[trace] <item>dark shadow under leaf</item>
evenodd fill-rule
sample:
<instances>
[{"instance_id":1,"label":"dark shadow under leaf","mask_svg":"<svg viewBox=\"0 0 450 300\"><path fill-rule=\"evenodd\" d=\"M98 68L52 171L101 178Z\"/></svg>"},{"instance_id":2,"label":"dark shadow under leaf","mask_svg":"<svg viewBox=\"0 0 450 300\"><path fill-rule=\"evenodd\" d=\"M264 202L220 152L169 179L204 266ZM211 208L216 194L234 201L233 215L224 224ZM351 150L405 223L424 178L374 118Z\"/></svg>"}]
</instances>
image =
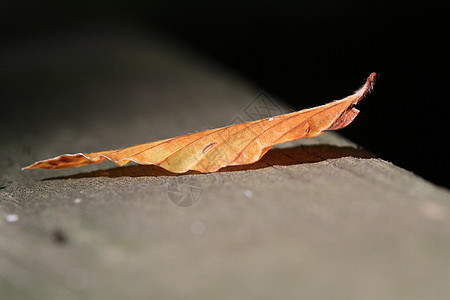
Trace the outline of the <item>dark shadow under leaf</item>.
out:
<instances>
[{"instance_id":1,"label":"dark shadow under leaf","mask_svg":"<svg viewBox=\"0 0 450 300\"><path fill-rule=\"evenodd\" d=\"M227 172L253 170L265 168L272 166L285 166L308 163L315 163L330 159L345 157L366 158L372 158L376 156L362 149L358 149L351 147L342 147L327 145L316 145L314 146L299 146L281 149L271 149L257 162L248 165L232 166L223 168L217 172ZM49 178L43 180L68 179L74 179L96 177L104 177L115 178L119 177L168 176L178 176L202 174L196 171L189 171L185 173L173 173L154 165L131 165L133 166L117 167L109 169L77 174L73 175Z\"/></svg>"}]
</instances>

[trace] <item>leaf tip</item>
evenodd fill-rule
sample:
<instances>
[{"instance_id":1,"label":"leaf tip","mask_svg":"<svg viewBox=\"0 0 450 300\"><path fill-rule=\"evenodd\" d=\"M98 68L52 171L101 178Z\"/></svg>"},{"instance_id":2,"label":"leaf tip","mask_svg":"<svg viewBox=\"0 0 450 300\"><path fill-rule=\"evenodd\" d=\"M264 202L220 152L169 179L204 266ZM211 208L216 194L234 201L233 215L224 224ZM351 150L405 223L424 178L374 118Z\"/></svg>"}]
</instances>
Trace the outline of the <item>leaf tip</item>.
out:
<instances>
[{"instance_id":1,"label":"leaf tip","mask_svg":"<svg viewBox=\"0 0 450 300\"><path fill-rule=\"evenodd\" d=\"M377 77L378 76L377 73L373 72L369 75L369 76L364 84L360 89L355 92L355 95L358 97L356 101L357 102L359 101L372 91Z\"/></svg>"},{"instance_id":2,"label":"leaf tip","mask_svg":"<svg viewBox=\"0 0 450 300\"><path fill-rule=\"evenodd\" d=\"M23 171L31 169L36 169L36 163L34 163L28 166L23 167L22 166L21 171Z\"/></svg>"},{"instance_id":3,"label":"leaf tip","mask_svg":"<svg viewBox=\"0 0 450 300\"><path fill-rule=\"evenodd\" d=\"M34 164L30 165L29 165L21 168L21 171L28 170L28 169L32 169Z\"/></svg>"},{"instance_id":4,"label":"leaf tip","mask_svg":"<svg viewBox=\"0 0 450 300\"><path fill-rule=\"evenodd\" d=\"M373 72L369 75L368 80L373 84L374 84L377 76L377 73Z\"/></svg>"}]
</instances>

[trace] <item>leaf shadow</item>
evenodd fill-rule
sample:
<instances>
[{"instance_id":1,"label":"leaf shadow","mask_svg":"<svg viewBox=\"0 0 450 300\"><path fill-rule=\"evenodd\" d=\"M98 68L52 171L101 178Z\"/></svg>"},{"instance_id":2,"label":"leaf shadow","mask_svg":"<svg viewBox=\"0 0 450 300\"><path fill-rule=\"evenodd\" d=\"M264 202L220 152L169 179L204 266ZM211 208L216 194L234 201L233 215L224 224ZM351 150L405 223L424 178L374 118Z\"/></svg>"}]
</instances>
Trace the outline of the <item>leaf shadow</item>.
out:
<instances>
[{"instance_id":1,"label":"leaf shadow","mask_svg":"<svg viewBox=\"0 0 450 300\"><path fill-rule=\"evenodd\" d=\"M273 166L285 166L310 163L315 163L327 160L345 157L366 158L373 158L376 156L365 150L352 147L348 147L325 145L313 145L311 146L295 146L290 148L276 149L271 149L257 162L248 165L230 166L222 168L217 172L231 172L262 169ZM66 176L48 178L42 180L71 179L75 179L97 177L107 177L111 178L124 177L139 177L148 176L152 177L163 176L178 176L202 174L196 171L189 171L185 173L173 173L154 165L131 165L133 166L116 167L108 169L82 173Z\"/></svg>"}]
</instances>

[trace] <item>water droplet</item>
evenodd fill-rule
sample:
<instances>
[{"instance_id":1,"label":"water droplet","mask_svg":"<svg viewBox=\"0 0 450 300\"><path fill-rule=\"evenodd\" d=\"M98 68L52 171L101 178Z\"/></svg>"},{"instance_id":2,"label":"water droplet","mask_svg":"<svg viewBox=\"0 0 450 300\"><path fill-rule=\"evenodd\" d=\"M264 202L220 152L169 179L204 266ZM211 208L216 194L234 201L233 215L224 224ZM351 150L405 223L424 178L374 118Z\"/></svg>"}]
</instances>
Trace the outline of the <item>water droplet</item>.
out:
<instances>
[{"instance_id":1,"label":"water droplet","mask_svg":"<svg viewBox=\"0 0 450 300\"><path fill-rule=\"evenodd\" d=\"M272 117L271 117L267 120L272 121L275 119Z\"/></svg>"}]
</instances>

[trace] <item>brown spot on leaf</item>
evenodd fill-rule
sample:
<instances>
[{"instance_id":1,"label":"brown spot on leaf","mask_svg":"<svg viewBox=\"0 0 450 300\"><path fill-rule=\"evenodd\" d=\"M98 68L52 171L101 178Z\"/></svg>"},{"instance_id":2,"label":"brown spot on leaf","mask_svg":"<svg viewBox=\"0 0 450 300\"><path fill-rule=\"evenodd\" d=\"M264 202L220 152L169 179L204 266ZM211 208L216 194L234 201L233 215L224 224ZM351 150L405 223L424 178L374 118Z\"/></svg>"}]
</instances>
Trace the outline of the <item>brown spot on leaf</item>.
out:
<instances>
[{"instance_id":1,"label":"brown spot on leaf","mask_svg":"<svg viewBox=\"0 0 450 300\"><path fill-rule=\"evenodd\" d=\"M206 152L212 148L215 144L216 144L218 143L214 142L209 144L202 150L202 154L206 153Z\"/></svg>"}]
</instances>

